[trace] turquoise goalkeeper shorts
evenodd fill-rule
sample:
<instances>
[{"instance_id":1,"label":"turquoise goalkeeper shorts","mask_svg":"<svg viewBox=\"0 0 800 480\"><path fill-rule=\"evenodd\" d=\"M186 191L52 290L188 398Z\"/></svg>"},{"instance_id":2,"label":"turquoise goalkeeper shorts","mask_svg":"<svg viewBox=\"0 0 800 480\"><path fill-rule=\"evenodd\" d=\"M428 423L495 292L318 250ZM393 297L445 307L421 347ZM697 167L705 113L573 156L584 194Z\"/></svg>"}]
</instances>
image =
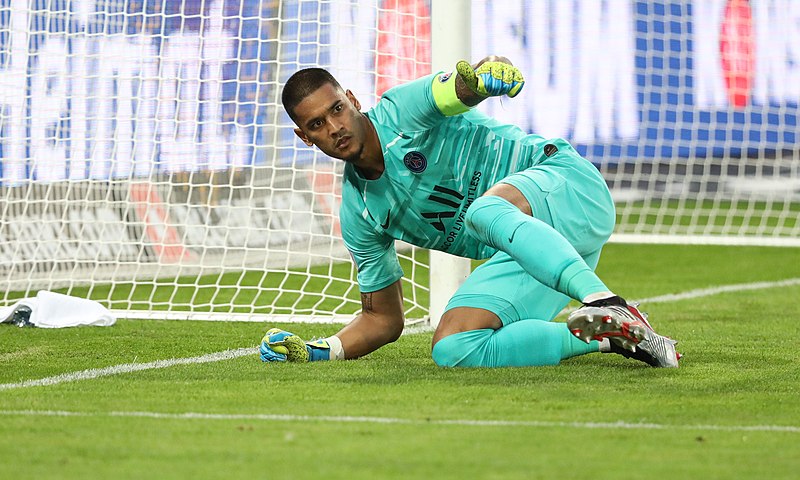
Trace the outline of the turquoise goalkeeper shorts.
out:
<instances>
[{"instance_id":1,"label":"turquoise goalkeeper shorts","mask_svg":"<svg viewBox=\"0 0 800 480\"><path fill-rule=\"evenodd\" d=\"M554 142L559 151L535 166L500 180L515 187L522 192L532 207L533 216L553 227L569 241L592 269L596 268L602 248L612 233L615 220L615 209L608 187L597 168L581 156L566 142ZM569 297L542 284L527 273L506 253L499 251L474 271L450 300L446 309L461 307L481 308L495 313L505 325L523 319L537 319L550 322L570 301Z\"/></svg>"}]
</instances>

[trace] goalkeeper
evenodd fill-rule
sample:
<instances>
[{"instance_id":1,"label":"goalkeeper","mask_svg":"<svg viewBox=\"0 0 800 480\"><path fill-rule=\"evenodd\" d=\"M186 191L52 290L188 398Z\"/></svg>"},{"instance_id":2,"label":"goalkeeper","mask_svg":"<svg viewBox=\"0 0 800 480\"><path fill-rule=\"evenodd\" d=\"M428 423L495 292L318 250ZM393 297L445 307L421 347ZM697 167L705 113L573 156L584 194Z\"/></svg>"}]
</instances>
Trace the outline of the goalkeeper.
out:
<instances>
[{"instance_id":1,"label":"goalkeeper","mask_svg":"<svg viewBox=\"0 0 800 480\"><path fill-rule=\"evenodd\" d=\"M356 264L363 311L336 335L309 343L282 329L269 329L260 347L262 361L308 361L358 358L398 339L404 327L402 273L395 250L395 240L472 259L490 259L477 268L451 298L433 336L432 358L439 366L484 367L556 365L565 358L596 352L615 352L657 367L678 367L674 341L655 332L640 311L612 292L594 272L603 246L611 234L615 219L614 204L600 172L561 138L548 139L500 122L471 108L490 96L516 97L524 87L523 75L505 57L491 56L473 65L459 61L454 72L430 75L390 89L372 110L361 112L359 101L324 69L312 68L297 71L287 82L281 95L284 107L297 126L295 132L304 143L345 162L340 219L344 241ZM572 298L584 303L563 323L552 321Z\"/></svg>"}]
</instances>

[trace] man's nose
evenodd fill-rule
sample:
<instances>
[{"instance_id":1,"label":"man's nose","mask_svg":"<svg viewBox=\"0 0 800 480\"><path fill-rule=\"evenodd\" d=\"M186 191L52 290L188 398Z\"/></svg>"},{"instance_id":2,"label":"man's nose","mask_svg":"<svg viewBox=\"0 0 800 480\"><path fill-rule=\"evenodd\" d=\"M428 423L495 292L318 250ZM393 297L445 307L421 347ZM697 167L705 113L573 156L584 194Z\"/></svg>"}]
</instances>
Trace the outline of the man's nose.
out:
<instances>
[{"instance_id":1,"label":"man's nose","mask_svg":"<svg viewBox=\"0 0 800 480\"><path fill-rule=\"evenodd\" d=\"M329 119L328 121L329 131L331 135L335 135L339 132L340 132L342 128L342 124L337 120L333 119Z\"/></svg>"}]
</instances>

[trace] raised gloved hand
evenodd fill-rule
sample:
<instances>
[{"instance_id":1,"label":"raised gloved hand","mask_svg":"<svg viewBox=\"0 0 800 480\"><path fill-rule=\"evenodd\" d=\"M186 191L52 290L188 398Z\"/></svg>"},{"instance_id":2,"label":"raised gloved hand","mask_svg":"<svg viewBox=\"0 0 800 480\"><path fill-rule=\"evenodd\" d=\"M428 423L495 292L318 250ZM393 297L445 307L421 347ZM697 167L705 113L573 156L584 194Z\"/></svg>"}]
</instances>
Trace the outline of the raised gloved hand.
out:
<instances>
[{"instance_id":1,"label":"raised gloved hand","mask_svg":"<svg viewBox=\"0 0 800 480\"><path fill-rule=\"evenodd\" d=\"M463 60L457 63L456 70L471 90L480 95L485 96L496 96L507 95L510 97L514 97L520 92L524 85L524 78L520 71L512 65L507 63L496 61L487 61L480 65L477 69L473 69L472 65L468 62Z\"/></svg>"},{"instance_id":2,"label":"raised gloved hand","mask_svg":"<svg viewBox=\"0 0 800 480\"><path fill-rule=\"evenodd\" d=\"M260 344L259 350L262 361L267 362L282 362L287 361L304 363L309 361L328 360L330 355L330 347L325 340L318 340L311 342L306 342L300 337L292 333L277 328L273 328L267 331Z\"/></svg>"}]
</instances>

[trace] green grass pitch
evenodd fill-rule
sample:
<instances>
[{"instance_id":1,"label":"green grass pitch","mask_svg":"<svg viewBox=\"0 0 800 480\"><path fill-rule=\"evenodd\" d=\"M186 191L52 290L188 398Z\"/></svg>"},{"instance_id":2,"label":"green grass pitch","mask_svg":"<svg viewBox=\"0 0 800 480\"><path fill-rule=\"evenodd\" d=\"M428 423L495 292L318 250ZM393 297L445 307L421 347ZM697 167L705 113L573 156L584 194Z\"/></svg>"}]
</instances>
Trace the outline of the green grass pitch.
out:
<instances>
[{"instance_id":1,"label":"green grass pitch","mask_svg":"<svg viewBox=\"0 0 800 480\"><path fill-rule=\"evenodd\" d=\"M84 371L183 358L203 358L212 353L254 347L269 325L253 323L119 321L114 327L53 330L0 327L0 478L210 478L325 479L442 478L522 479L800 478L800 280L800 249L786 248L611 245L607 247L598 270L610 286L630 299L647 299L729 285L764 283L763 288L706 294L691 298L655 301L641 305L659 331L678 339L685 357L679 370L658 370L614 355L595 354L569 360L556 367L493 369L439 369L430 361L430 333L411 334L358 361L305 364L262 364L254 353L218 361L180 364L129 372L30 387L22 382ZM334 334L337 325L281 325L306 337Z\"/></svg>"}]
</instances>

